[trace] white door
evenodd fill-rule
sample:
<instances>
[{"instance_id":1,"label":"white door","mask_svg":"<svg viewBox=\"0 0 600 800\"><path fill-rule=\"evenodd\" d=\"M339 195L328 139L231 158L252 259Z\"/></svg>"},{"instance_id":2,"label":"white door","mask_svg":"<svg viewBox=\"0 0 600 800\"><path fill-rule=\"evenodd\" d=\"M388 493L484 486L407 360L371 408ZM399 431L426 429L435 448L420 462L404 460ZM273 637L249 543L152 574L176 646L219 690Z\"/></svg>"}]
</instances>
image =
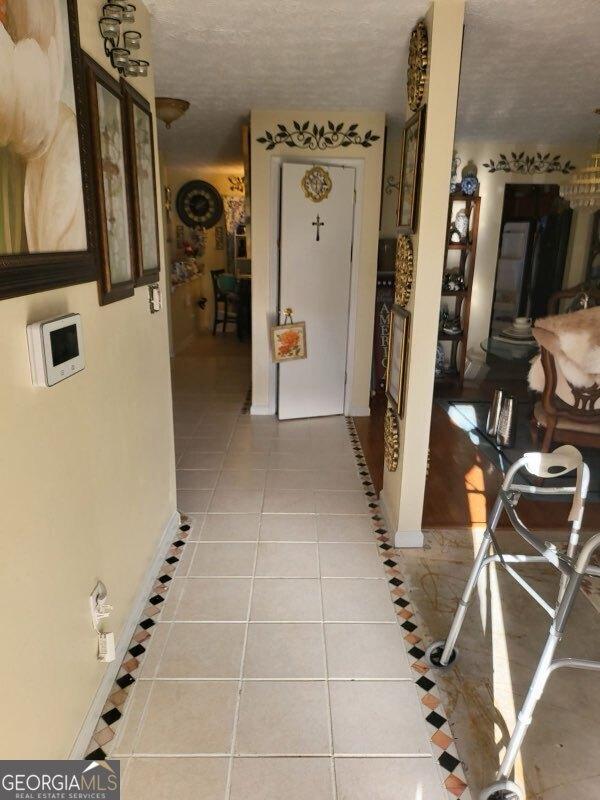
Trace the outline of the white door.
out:
<instances>
[{"instance_id":1,"label":"white door","mask_svg":"<svg viewBox=\"0 0 600 800\"><path fill-rule=\"evenodd\" d=\"M306 322L307 359L279 364L279 384L278 413L280 419L288 419L342 414L344 410L354 206L355 169L345 167L325 166L332 184L329 196L317 202L306 196L301 182L311 165L283 164L281 191L280 263L279 309L292 308L294 321Z\"/></svg>"}]
</instances>

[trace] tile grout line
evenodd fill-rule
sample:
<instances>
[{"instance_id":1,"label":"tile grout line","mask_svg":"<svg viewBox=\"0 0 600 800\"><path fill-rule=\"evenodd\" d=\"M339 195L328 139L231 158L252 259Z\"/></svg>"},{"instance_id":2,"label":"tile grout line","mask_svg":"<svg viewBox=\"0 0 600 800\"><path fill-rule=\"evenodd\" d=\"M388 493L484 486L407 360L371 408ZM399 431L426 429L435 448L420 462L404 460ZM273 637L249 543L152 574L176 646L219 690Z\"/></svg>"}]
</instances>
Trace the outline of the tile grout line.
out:
<instances>
[{"instance_id":1,"label":"tile grout line","mask_svg":"<svg viewBox=\"0 0 600 800\"><path fill-rule=\"evenodd\" d=\"M318 546L316 547L319 591L319 601L321 613L321 635L323 647L323 654L326 685L326 701L328 724L328 732L330 752L330 758L329 762L331 787L334 800L338 798L336 775L335 771L334 750L333 727L333 717L331 707L330 682L330 676L327 652L327 645L325 631L323 591L320 552Z\"/></svg>"},{"instance_id":2,"label":"tile grout line","mask_svg":"<svg viewBox=\"0 0 600 800\"><path fill-rule=\"evenodd\" d=\"M240 667L240 672L238 684L238 690L231 737L231 748L226 781L225 794L225 800L230 800L232 784L233 770L235 758L240 710L244 676L248 637L254 589L254 584L258 555L258 538L254 550L253 570L250 585L243 645Z\"/></svg>"}]
</instances>

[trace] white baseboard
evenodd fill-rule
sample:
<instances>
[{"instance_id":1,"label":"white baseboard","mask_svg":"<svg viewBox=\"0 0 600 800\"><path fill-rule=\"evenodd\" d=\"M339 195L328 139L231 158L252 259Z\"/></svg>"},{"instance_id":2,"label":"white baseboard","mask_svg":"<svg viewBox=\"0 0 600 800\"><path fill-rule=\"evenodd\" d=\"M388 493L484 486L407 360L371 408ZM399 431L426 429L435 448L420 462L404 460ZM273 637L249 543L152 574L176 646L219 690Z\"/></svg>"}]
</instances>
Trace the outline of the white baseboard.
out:
<instances>
[{"instance_id":1,"label":"white baseboard","mask_svg":"<svg viewBox=\"0 0 600 800\"><path fill-rule=\"evenodd\" d=\"M367 417L371 415L371 410L369 406L352 406L346 416L359 417Z\"/></svg>"},{"instance_id":2,"label":"white baseboard","mask_svg":"<svg viewBox=\"0 0 600 800\"><path fill-rule=\"evenodd\" d=\"M275 414L275 408L268 405L260 405L252 404L250 410L250 415L263 416L270 415L270 416Z\"/></svg>"},{"instance_id":3,"label":"white baseboard","mask_svg":"<svg viewBox=\"0 0 600 800\"><path fill-rule=\"evenodd\" d=\"M416 530L414 531L397 531L394 536L394 546L397 548L422 548L424 543L424 533L420 530Z\"/></svg>"},{"instance_id":4,"label":"white baseboard","mask_svg":"<svg viewBox=\"0 0 600 800\"><path fill-rule=\"evenodd\" d=\"M89 743L111 687L115 680L128 647L149 597L160 567L172 542L176 537L177 531L180 524L180 513L175 510L166 525L152 562L144 576L126 619L123 624L118 641L115 648L115 660L107 665L97 690L69 755L69 759L80 759L87 755L85 751Z\"/></svg>"}]
</instances>

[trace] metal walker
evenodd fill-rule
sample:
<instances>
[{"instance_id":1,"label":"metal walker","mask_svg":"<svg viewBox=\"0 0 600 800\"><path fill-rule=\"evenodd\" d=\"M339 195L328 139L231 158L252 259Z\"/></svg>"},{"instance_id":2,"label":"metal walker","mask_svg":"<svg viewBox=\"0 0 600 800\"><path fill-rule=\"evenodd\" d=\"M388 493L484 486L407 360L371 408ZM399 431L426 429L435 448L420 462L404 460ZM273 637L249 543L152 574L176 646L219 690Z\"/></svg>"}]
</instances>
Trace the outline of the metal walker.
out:
<instances>
[{"instance_id":1,"label":"metal walker","mask_svg":"<svg viewBox=\"0 0 600 800\"><path fill-rule=\"evenodd\" d=\"M500 563L507 572L547 613L552 620L543 650L494 783L480 793L479 800L522 800L525 796L519 786L510 779L516 758L532 719L537 702L541 697L549 677L555 670L565 667L600 670L600 662L575 658L553 658L563 634L584 576L600 577L600 567L590 566L590 560L600 545L600 533L593 536L581 547L577 546L589 484L589 470L577 448L565 444L549 454L527 453L509 469L491 512L483 539L465 587L446 640L433 643L427 650L425 658L432 667L440 669L451 667L458 655L455 647L465 616L480 574L489 564ZM571 495L573 499L569 520L571 526L566 553L559 552L555 544L542 541L523 524L515 510L522 494L542 499L549 496ZM547 603L510 564L550 564L561 574L557 600L555 607ZM502 553L495 536L495 530L504 509L514 529L538 555L510 555ZM537 478L556 478L576 472L574 486L546 487L515 483L517 475L522 468Z\"/></svg>"}]
</instances>

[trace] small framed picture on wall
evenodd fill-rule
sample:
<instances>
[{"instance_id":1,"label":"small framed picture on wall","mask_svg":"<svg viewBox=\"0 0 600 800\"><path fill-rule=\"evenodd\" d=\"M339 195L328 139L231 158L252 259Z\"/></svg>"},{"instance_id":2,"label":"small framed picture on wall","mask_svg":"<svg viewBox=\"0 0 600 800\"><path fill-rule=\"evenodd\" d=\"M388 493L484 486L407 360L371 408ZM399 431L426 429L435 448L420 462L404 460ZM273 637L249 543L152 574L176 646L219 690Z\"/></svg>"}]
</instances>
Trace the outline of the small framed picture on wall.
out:
<instances>
[{"instance_id":1,"label":"small framed picture on wall","mask_svg":"<svg viewBox=\"0 0 600 800\"><path fill-rule=\"evenodd\" d=\"M99 273L99 297L102 305L132 296L134 292L134 260L135 244L133 232L129 174L130 168L124 130L125 110L120 84L86 55L85 63L89 99L93 164L93 181L95 190L99 237L100 268Z\"/></svg>"},{"instance_id":2,"label":"small framed picture on wall","mask_svg":"<svg viewBox=\"0 0 600 800\"><path fill-rule=\"evenodd\" d=\"M397 223L402 233L417 233L421 175L421 167L426 111L426 106L423 106L408 120L404 128L400 177L400 185L397 215Z\"/></svg>"},{"instance_id":3,"label":"small framed picture on wall","mask_svg":"<svg viewBox=\"0 0 600 800\"><path fill-rule=\"evenodd\" d=\"M122 78L121 85L125 109L125 127L127 152L130 169L129 173L133 228L135 285L139 286L155 282L158 278L160 267L158 236L158 213L157 209L153 120L149 102Z\"/></svg>"},{"instance_id":4,"label":"small framed picture on wall","mask_svg":"<svg viewBox=\"0 0 600 800\"><path fill-rule=\"evenodd\" d=\"M400 419L404 417L404 403L410 328L410 313L397 303L392 309L390 315L387 361L386 388L386 394L389 402Z\"/></svg>"}]
</instances>

